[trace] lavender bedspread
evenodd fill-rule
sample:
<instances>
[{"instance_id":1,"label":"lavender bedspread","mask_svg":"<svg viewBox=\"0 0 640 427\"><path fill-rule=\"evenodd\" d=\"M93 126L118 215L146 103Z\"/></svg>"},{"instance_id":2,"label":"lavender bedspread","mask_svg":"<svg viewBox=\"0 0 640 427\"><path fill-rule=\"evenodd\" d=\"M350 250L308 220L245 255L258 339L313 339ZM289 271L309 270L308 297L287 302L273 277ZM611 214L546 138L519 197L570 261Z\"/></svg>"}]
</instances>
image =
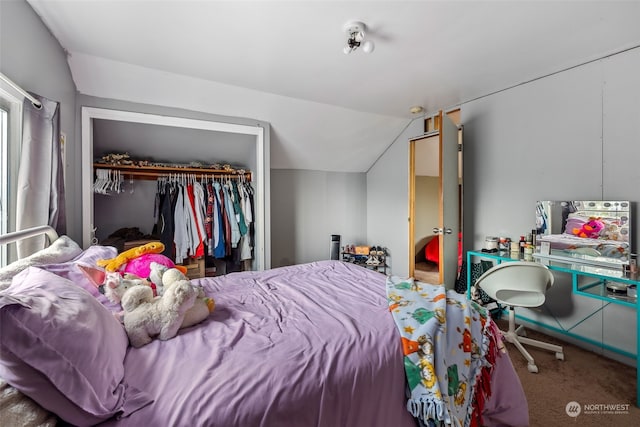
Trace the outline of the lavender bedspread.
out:
<instances>
[{"instance_id":1,"label":"lavender bedspread","mask_svg":"<svg viewBox=\"0 0 640 427\"><path fill-rule=\"evenodd\" d=\"M413 420L405 408L402 354L398 346L389 345L399 339L386 304L383 275L349 264L327 261L275 269L263 272L248 272L198 280L217 303L214 313L204 323L180 331L177 337L165 342L157 340L139 349L130 348L125 361L126 379L130 386L139 387L154 396L155 402L128 417L105 425L132 426L348 426L413 426Z\"/></svg>"},{"instance_id":2,"label":"lavender bedspread","mask_svg":"<svg viewBox=\"0 0 640 427\"><path fill-rule=\"evenodd\" d=\"M385 291L385 276L358 266L337 261L322 261L259 272L236 273L198 281L216 301L215 311L204 323L180 331L178 336L168 341L155 341L139 349L129 348L125 363L126 380L129 385L150 393L156 401L127 417L105 422L105 426L297 426L415 426L414 420L406 409L405 380L399 334L388 309ZM493 388L501 399L486 403L496 420L504 421L527 409L522 389L508 357L500 357L497 370L505 381L495 378Z\"/></svg>"}]
</instances>

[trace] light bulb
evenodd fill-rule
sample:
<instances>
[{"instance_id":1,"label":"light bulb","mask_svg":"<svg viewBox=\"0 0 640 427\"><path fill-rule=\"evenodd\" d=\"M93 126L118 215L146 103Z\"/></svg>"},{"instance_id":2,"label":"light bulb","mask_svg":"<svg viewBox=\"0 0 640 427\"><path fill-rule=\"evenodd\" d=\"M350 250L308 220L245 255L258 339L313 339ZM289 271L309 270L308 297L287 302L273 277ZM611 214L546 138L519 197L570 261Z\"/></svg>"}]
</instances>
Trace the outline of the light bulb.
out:
<instances>
[{"instance_id":1,"label":"light bulb","mask_svg":"<svg viewBox=\"0 0 640 427\"><path fill-rule=\"evenodd\" d=\"M362 44L362 48L365 53L372 53L375 47L374 43L371 41L367 41Z\"/></svg>"}]
</instances>

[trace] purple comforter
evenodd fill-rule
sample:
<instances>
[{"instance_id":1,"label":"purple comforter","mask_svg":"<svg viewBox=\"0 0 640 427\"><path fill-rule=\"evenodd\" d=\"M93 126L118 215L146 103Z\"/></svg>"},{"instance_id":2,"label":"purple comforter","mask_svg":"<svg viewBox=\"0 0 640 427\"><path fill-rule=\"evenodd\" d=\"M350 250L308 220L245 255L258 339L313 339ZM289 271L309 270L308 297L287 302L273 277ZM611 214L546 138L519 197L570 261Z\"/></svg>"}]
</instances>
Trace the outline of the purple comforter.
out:
<instances>
[{"instance_id":1,"label":"purple comforter","mask_svg":"<svg viewBox=\"0 0 640 427\"><path fill-rule=\"evenodd\" d=\"M337 261L323 261L259 272L236 273L216 278L205 278L198 281L216 301L215 311L204 323L180 331L177 337L167 341L155 341L139 349L129 348L125 363L126 380L129 385L152 394L154 402L127 417L102 423L111 426L283 426L416 426L406 407L403 357L396 327L388 310L385 294L385 276L358 266ZM504 418L527 410L523 393L508 357L500 357L505 384L509 391L500 402L487 402L502 422Z\"/></svg>"},{"instance_id":2,"label":"purple comforter","mask_svg":"<svg viewBox=\"0 0 640 427\"><path fill-rule=\"evenodd\" d=\"M131 385L149 393L156 399L154 403L112 424L120 426L345 426L415 426L405 407L402 355L395 326L388 312L384 289L385 276L354 265L327 261L256 272L235 273L221 277L198 280L216 301L216 307L209 319L198 325L180 331L177 337L164 342L157 340L139 349L130 348L125 361L126 380Z\"/></svg>"}]
</instances>

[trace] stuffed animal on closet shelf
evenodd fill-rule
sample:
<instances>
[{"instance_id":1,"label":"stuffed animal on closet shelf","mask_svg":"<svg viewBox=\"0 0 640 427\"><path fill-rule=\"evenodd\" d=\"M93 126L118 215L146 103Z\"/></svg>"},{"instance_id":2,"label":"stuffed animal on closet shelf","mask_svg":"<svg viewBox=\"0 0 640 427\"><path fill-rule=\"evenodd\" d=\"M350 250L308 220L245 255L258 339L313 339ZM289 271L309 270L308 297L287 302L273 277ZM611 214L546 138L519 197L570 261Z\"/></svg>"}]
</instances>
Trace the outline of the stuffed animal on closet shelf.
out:
<instances>
[{"instance_id":1,"label":"stuffed animal on closet shelf","mask_svg":"<svg viewBox=\"0 0 640 427\"><path fill-rule=\"evenodd\" d=\"M192 308L186 312L181 328L188 327L199 323L208 317L213 311L215 307L215 303L214 299L206 296L204 290L201 286L197 286L190 282L197 293L197 297ZM175 268L168 268L164 265L152 262L150 267L151 271L150 276L150 280L155 283L158 295L162 295L167 289L175 284L188 279L181 271Z\"/></svg>"},{"instance_id":2,"label":"stuffed animal on closet shelf","mask_svg":"<svg viewBox=\"0 0 640 427\"><path fill-rule=\"evenodd\" d=\"M122 298L122 304L124 311L124 326L130 342L133 347L141 347L151 342L155 336L162 341L175 337L184 319L186 312L193 306L197 296L197 290L186 280L180 280L167 288L161 297L154 297L150 287L142 285L133 287L127 290Z\"/></svg>"},{"instance_id":3,"label":"stuffed animal on closet shelf","mask_svg":"<svg viewBox=\"0 0 640 427\"><path fill-rule=\"evenodd\" d=\"M603 222L596 218L590 218L590 220L584 224L579 228L573 228L572 233L578 237L587 238L592 238L597 239L604 226Z\"/></svg>"}]
</instances>

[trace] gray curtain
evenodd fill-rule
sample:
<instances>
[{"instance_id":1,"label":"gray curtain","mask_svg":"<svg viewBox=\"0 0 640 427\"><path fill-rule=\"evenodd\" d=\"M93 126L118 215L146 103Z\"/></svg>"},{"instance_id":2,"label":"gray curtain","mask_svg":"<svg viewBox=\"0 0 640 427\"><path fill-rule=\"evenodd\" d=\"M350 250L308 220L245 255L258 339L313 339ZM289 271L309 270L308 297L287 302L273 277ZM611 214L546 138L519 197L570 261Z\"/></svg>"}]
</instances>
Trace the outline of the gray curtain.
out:
<instances>
[{"instance_id":1,"label":"gray curtain","mask_svg":"<svg viewBox=\"0 0 640 427\"><path fill-rule=\"evenodd\" d=\"M37 108L27 99L23 105L23 131L17 185L16 230L21 230L36 226L48 224L54 228L60 236L66 234L66 223L63 170L62 147L60 141L60 130L59 103L36 95L31 94L42 103L42 107ZM23 258L45 247L45 236L37 236L17 244L18 257Z\"/></svg>"}]
</instances>

